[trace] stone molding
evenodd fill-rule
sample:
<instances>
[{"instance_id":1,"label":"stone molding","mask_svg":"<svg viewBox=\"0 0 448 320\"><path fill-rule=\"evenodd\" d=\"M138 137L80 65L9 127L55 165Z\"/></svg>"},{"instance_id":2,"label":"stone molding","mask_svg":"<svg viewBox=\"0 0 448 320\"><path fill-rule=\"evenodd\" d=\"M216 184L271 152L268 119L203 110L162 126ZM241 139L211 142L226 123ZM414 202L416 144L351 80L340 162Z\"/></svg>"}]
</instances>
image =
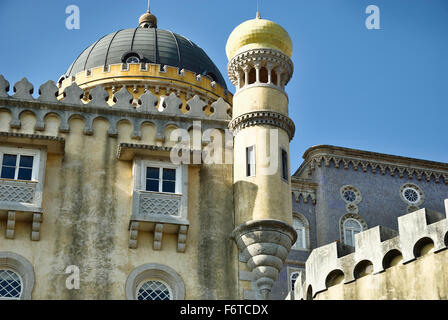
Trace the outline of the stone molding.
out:
<instances>
[{"instance_id":1,"label":"stone molding","mask_svg":"<svg viewBox=\"0 0 448 320\"><path fill-rule=\"evenodd\" d=\"M232 120L229 125L229 129L233 132L234 135L237 135L239 131L243 130L244 128L261 125L268 125L276 127L285 130L289 137L290 141L293 139L295 132L295 126L293 121L288 117L280 113L272 111L256 111L252 112L246 113Z\"/></svg>"},{"instance_id":2,"label":"stone molding","mask_svg":"<svg viewBox=\"0 0 448 320\"><path fill-rule=\"evenodd\" d=\"M314 206L317 202L316 195L316 191L318 187L318 184L310 180L296 177L292 175L291 180L291 190L293 198L298 204L300 201L300 196L305 204L310 200Z\"/></svg>"},{"instance_id":3,"label":"stone molding","mask_svg":"<svg viewBox=\"0 0 448 320\"><path fill-rule=\"evenodd\" d=\"M383 175L387 174L393 177L396 175L402 178L406 177L410 180L415 179L419 181L424 179L428 182L433 181L440 184L442 177L444 182L448 185L448 164L430 161L390 155L339 147L329 146L317 146L307 150L303 157L305 161L294 175L301 176L311 177L316 169L316 167L322 167L322 165L328 168L332 163L336 169L343 167L346 171L350 168L357 172L360 168L365 173L369 169L373 174L380 173Z\"/></svg>"},{"instance_id":4,"label":"stone molding","mask_svg":"<svg viewBox=\"0 0 448 320\"><path fill-rule=\"evenodd\" d=\"M278 74L286 75L283 82L285 86L292 77L294 70L293 62L288 56L278 50L267 48L263 48L261 49L255 49L242 52L232 58L228 64L228 74L231 81L235 86L238 86L238 79L237 75L243 71L248 65L253 65L254 68L256 63L261 63L268 64L271 69L279 68L283 71Z\"/></svg>"},{"instance_id":5,"label":"stone molding","mask_svg":"<svg viewBox=\"0 0 448 320\"><path fill-rule=\"evenodd\" d=\"M22 287L23 285L22 293L20 299L23 300L32 300L32 294L35 282L35 278L34 269L31 263L27 259L22 256L15 253L9 252L0 252L0 268L6 268L11 269L19 274L22 280Z\"/></svg>"},{"instance_id":6,"label":"stone molding","mask_svg":"<svg viewBox=\"0 0 448 320\"><path fill-rule=\"evenodd\" d=\"M312 251L306 263L306 279L303 285L295 290L295 299L305 299L310 289L312 297L328 288L326 281L328 276L337 270L343 273L344 277L343 283L345 284L356 281L355 270L358 264L367 261L373 265L373 275L382 272L387 268L386 261L388 254L394 251L402 255L401 265L417 260L416 248L423 239L427 239L433 242L435 254L447 248L448 242L448 220L444 214L426 209L422 209L405 215L398 217L398 232L394 230L380 226L372 228L355 235L355 249L336 242L323 246ZM448 201L444 201L448 210Z\"/></svg>"}]
</instances>

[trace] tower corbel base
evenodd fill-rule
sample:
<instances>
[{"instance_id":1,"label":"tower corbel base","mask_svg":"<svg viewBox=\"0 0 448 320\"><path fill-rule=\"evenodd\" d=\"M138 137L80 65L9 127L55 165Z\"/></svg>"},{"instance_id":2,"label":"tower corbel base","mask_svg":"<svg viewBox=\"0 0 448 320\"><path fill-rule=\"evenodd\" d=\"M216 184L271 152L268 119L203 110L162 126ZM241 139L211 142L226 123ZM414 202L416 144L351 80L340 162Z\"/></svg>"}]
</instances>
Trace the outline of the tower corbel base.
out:
<instances>
[{"instance_id":1,"label":"tower corbel base","mask_svg":"<svg viewBox=\"0 0 448 320\"><path fill-rule=\"evenodd\" d=\"M241 259L247 264L248 268L255 276L255 281L263 299L268 299L274 283L278 275L282 268L288 254L297 237L296 231L290 225L278 220L254 220L245 223L237 227L232 233L232 237L236 243L241 255Z\"/></svg>"}]
</instances>

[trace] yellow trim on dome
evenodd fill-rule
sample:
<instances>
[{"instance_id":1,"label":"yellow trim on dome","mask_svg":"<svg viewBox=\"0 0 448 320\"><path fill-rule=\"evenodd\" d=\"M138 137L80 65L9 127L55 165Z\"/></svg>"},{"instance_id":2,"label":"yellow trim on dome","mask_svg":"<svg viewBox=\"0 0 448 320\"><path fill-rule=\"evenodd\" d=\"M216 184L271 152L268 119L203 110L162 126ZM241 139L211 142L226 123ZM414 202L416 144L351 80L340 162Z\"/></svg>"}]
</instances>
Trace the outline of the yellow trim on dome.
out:
<instances>
[{"instance_id":1,"label":"yellow trim on dome","mask_svg":"<svg viewBox=\"0 0 448 320\"><path fill-rule=\"evenodd\" d=\"M291 57L293 48L291 38L285 29L276 23L269 20L261 19L255 19L244 22L234 29L229 38L226 47L226 53L229 60L237 54L247 50L259 48L272 48L280 51Z\"/></svg>"},{"instance_id":2,"label":"yellow trim on dome","mask_svg":"<svg viewBox=\"0 0 448 320\"><path fill-rule=\"evenodd\" d=\"M89 70L89 76L85 70L77 74L74 81L83 89L88 89L99 85L108 86L121 86L123 83L141 85L147 82L148 86L152 83L162 83L167 86L172 85L187 90L190 88L198 91L216 101L220 97L230 104L232 104L233 95L217 82L213 87L212 82L209 78L202 76L200 80L196 80L196 73L186 70L183 75L179 73L178 67L165 66L165 71L160 71L160 65L156 64L147 64L147 70L141 70L141 64L128 64L128 70L122 70L122 64L116 64L114 65L109 65L109 70L104 73L104 66L94 68ZM68 78L63 81L59 90L60 99L65 88L72 84L72 79ZM133 95L137 98L143 93L139 92Z\"/></svg>"}]
</instances>

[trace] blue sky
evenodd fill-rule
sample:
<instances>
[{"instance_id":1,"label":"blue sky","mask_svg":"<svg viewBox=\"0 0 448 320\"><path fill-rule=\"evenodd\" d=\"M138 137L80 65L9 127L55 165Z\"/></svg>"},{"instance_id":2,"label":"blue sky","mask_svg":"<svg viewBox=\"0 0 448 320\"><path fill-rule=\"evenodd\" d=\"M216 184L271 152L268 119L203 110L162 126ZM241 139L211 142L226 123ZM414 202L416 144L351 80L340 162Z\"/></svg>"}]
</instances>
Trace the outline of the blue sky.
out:
<instances>
[{"instance_id":1,"label":"blue sky","mask_svg":"<svg viewBox=\"0 0 448 320\"><path fill-rule=\"evenodd\" d=\"M292 172L297 169L307 148L321 143L443 162L448 162L448 0L259 0L262 17L280 23L289 33L293 41L295 73L287 89L290 101L290 115L297 127L295 137L291 144ZM35 85L35 96L38 87L48 79L57 80L84 49L104 35L123 28L136 27L139 16L146 10L146 0L121 1L111 0L48 0L44 1L18 0L0 0L0 28L2 36L0 55L0 72L12 85L25 76ZM206 51L227 79L225 45L230 32L241 22L255 17L257 0L189 0L152 0L150 9L158 18L160 28L173 31L189 38ZM74 4L81 9L81 30L66 30L66 7ZM369 30L365 27L366 7L372 4L380 8L381 30ZM233 85L228 81L228 88L234 93Z\"/></svg>"}]
</instances>

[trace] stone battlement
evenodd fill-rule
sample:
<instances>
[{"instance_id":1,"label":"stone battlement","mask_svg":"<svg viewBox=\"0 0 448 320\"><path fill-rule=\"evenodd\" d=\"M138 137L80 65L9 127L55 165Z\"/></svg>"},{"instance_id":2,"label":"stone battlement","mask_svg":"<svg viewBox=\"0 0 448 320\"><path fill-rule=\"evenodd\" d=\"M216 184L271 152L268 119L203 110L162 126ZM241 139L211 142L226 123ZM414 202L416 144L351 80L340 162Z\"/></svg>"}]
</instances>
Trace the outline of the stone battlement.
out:
<instances>
[{"instance_id":1,"label":"stone battlement","mask_svg":"<svg viewBox=\"0 0 448 320\"><path fill-rule=\"evenodd\" d=\"M21 115L26 112L30 112L36 117L35 131L45 131L45 118L50 115L55 115L60 119L59 132L64 133L69 133L69 120L75 117L83 119L85 123L84 134L93 135L93 122L99 118L107 120L110 126L108 135L115 138L118 134L118 122L125 121L130 122L133 128L132 139L141 139L141 129L144 123L153 124L156 128L156 140L166 141L165 132L167 127L174 126L187 130L192 129L192 121L201 121L202 129L226 129L231 116L231 106L221 97L209 105L197 95L192 96L189 100L181 100L176 93L172 92L167 96L158 96L147 90L136 100L125 86L111 95L103 86L99 85L87 92L74 83L64 89L62 100L57 99L59 89L53 81L48 81L39 87L39 97L35 99L32 95L34 87L25 77L14 85L14 94L10 97L9 92L10 87L9 83L0 74L0 109L7 109L11 114L10 129L21 129ZM112 106L107 102L111 100L115 101Z\"/></svg>"},{"instance_id":2,"label":"stone battlement","mask_svg":"<svg viewBox=\"0 0 448 320\"><path fill-rule=\"evenodd\" d=\"M90 69L80 72L74 76L67 78L62 77L58 82L59 93L61 93L75 81L81 88L94 87L98 85L102 85L106 87L119 86L124 82L129 82L133 84L140 82L144 82L148 86L148 80L154 83L154 87L173 86L178 90L188 93L201 95L211 100L216 100L221 97L231 104L232 98L232 94L225 88L209 77L198 74L188 70L166 65L146 63L140 64L129 64L123 63L103 66Z\"/></svg>"},{"instance_id":3,"label":"stone battlement","mask_svg":"<svg viewBox=\"0 0 448 320\"><path fill-rule=\"evenodd\" d=\"M428 252L437 253L447 248L448 242L448 221L444 214L426 209L422 209L398 218L398 231L380 226L375 227L355 235L355 248L335 242L313 250L306 262L306 277L303 273L297 280L294 293L295 299L313 299L317 294L326 290L330 287L341 283L346 284L353 282L366 275L382 273L388 268L400 264L408 264ZM448 200L445 200L445 209L448 214Z\"/></svg>"}]
</instances>

